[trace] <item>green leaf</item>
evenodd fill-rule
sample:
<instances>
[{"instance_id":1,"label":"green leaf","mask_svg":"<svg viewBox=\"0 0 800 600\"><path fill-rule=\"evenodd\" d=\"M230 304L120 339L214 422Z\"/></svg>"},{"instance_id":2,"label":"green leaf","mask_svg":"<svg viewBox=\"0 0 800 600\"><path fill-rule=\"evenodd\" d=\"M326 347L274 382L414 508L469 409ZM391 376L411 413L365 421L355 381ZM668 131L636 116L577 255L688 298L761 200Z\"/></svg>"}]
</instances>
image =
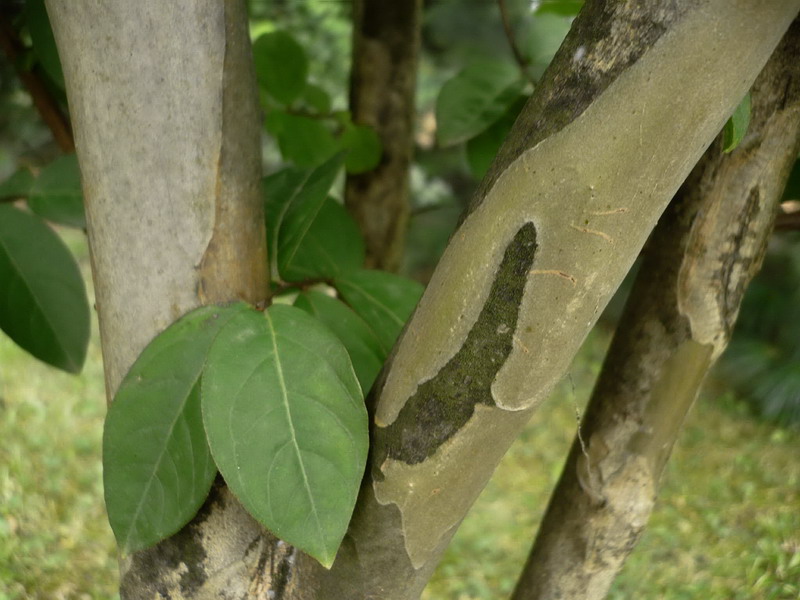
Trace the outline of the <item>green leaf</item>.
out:
<instances>
[{"instance_id":1,"label":"green leaf","mask_svg":"<svg viewBox=\"0 0 800 600\"><path fill-rule=\"evenodd\" d=\"M487 129L467 142L466 149L467 160L475 179L482 179L488 170L502 143L506 138L522 108L527 100L527 96L520 96L500 118Z\"/></svg>"},{"instance_id":2,"label":"green leaf","mask_svg":"<svg viewBox=\"0 0 800 600\"><path fill-rule=\"evenodd\" d=\"M438 96L436 106L437 134L439 142L442 146L452 145L467 140L483 131L499 118L519 96L524 86L518 71L509 64L488 62L473 63L444 84Z\"/></svg>"},{"instance_id":3,"label":"green leaf","mask_svg":"<svg viewBox=\"0 0 800 600\"><path fill-rule=\"evenodd\" d=\"M42 67L49 77L63 90L65 86L62 69L54 37L49 20L44 0L26 0L24 8L24 16L33 44L34 53Z\"/></svg>"},{"instance_id":4,"label":"green leaf","mask_svg":"<svg viewBox=\"0 0 800 600\"><path fill-rule=\"evenodd\" d=\"M330 95L321 87L315 84L307 83L303 95L303 100L307 106L321 114L328 114L332 109L332 101Z\"/></svg>"},{"instance_id":5,"label":"green leaf","mask_svg":"<svg viewBox=\"0 0 800 600\"><path fill-rule=\"evenodd\" d=\"M316 278L331 278L343 271L362 268L365 258L365 245L357 224L342 205L328 197L322 204L306 233L302 238L295 252L291 253L281 241L278 254L279 272L286 281L299 281ZM278 239L283 240L304 225L295 222L295 213L290 211ZM297 212L298 219L305 217L305 213Z\"/></svg>"},{"instance_id":6,"label":"green leaf","mask_svg":"<svg viewBox=\"0 0 800 600\"><path fill-rule=\"evenodd\" d=\"M88 302L83 280L75 260L59 237L37 217L8 205L0 205L0 327L21 347L39 359L60 369L74 373L79 372L85 359L90 330Z\"/></svg>"},{"instance_id":7,"label":"green leaf","mask_svg":"<svg viewBox=\"0 0 800 600\"><path fill-rule=\"evenodd\" d=\"M531 5L538 5L536 9L536 15L548 14L553 14L572 17L578 14L584 4L584 0L541 0Z\"/></svg>"},{"instance_id":8,"label":"green leaf","mask_svg":"<svg viewBox=\"0 0 800 600\"><path fill-rule=\"evenodd\" d=\"M350 272L336 278L334 285L344 299L353 309L372 328L379 340L384 354L388 355L401 331L417 304L424 289L418 282L385 272L373 270L359 270Z\"/></svg>"},{"instance_id":9,"label":"green leaf","mask_svg":"<svg viewBox=\"0 0 800 600\"><path fill-rule=\"evenodd\" d=\"M277 258L278 254L278 233L287 208L303 191L312 170L289 167L262 179L262 194L264 201L268 254L270 263L270 274L273 279L279 279ZM326 189L321 195L323 199L327 193Z\"/></svg>"},{"instance_id":10,"label":"green leaf","mask_svg":"<svg viewBox=\"0 0 800 600\"><path fill-rule=\"evenodd\" d=\"M224 308L210 306L197 309L178 320L156 337L142 352L119 387L106 419L103 443L104 489L109 520L120 548L127 553L148 547L176 532L193 518L207 496L217 472L204 433L200 403L200 379L210 347L222 327L236 315L249 308L243 303Z\"/></svg>"},{"instance_id":11,"label":"green leaf","mask_svg":"<svg viewBox=\"0 0 800 600\"><path fill-rule=\"evenodd\" d=\"M313 224L326 201L328 193L337 175L341 169L343 159L342 155L337 155L307 174L307 178L303 181L302 186L293 196L282 212L283 216L278 225L278 242L276 256L278 271L281 277L287 277L292 275L291 266L295 264L296 256L301 246L305 244ZM290 266L290 271L287 275L282 269Z\"/></svg>"},{"instance_id":12,"label":"green leaf","mask_svg":"<svg viewBox=\"0 0 800 600\"><path fill-rule=\"evenodd\" d=\"M338 145L333 135L322 120L304 116L293 115L280 111L274 110L268 114L267 130L276 137L281 154L285 160L289 161L300 167L315 167L338 151Z\"/></svg>"},{"instance_id":13,"label":"green leaf","mask_svg":"<svg viewBox=\"0 0 800 600\"><path fill-rule=\"evenodd\" d=\"M363 173L371 170L379 165L382 155L382 145L379 137L375 130L369 126L349 124L345 129L340 139L341 147L348 151L345 164L348 173L355 174Z\"/></svg>"},{"instance_id":14,"label":"green leaf","mask_svg":"<svg viewBox=\"0 0 800 600\"><path fill-rule=\"evenodd\" d=\"M238 314L222 329L212 347L202 382L202 404L203 418L212 454L230 489L257 520L282 539L318 559L325 567L330 567L347 528L362 477L368 449L367 415L359 386L345 348L329 330L303 311L290 306L273 305L263 314L251 310Z\"/></svg>"},{"instance_id":15,"label":"green leaf","mask_svg":"<svg viewBox=\"0 0 800 600\"><path fill-rule=\"evenodd\" d=\"M539 13L532 19L528 20L529 25L522 37L523 52L528 56L531 62L529 69L536 78L541 77L568 33L572 23L572 18L568 16L560 16L552 12L543 14Z\"/></svg>"},{"instance_id":16,"label":"green leaf","mask_svg":"<svg viewBox=\"0 0 800 600\"><path fill-rule=\"evenodd\" d=\"M50 221L64 225L85 229L86 225L80 176L80 171L76 154L69 154L58 158L42 170L31 187L28 203L33 212Z\"/></svg>"},{"instance_id":17,"label":"green leaf","mask_svg":"<svg viewBox=\"0 0 800 600\"><path fill-rule=\"evenodd\" d=\"M308 59L302 46L289 34L283 31L275 31L261 36L253 43L253 52L256 74L258 82L275 100L284 105L289 105L303 93L308 73Z\"/></svg>"},{"instance_id":18,"label":"green leaf","mask_svg":"<svg viewBox=\"0 0 800 600\"><path fill-rule=\"evenodd\" d=\"M745 135L749 126L751 109L751 94L748 92L739 104L732 115L726 123L723 132L723 151L728 154L737 147Z\"/></svg>"},{"instance_id":19,"label":"green leaf","mask_svg":"<svg viewBox=\"0 0 800 600\"><path fill-rule=\"evenodd\" d=\"M375 334L363 320L342 302L323 293L311 290L302 292L295 301L295 306L314 316L337 336L347 350L362 389L365 393L369 391L385 360L386 356Z\"/></svg>"},{"instance_id":20,"label":"green leaf","mask_svg":"<svg viewBox=\"0 0 800 600\"><path fill-rule=\"evenodd\" d=\"M26 168L20 168L8 178L0 184L0 201L5 200L23 198L28 196L34 180L33 174Z\"/></svg>"}]
</instances>

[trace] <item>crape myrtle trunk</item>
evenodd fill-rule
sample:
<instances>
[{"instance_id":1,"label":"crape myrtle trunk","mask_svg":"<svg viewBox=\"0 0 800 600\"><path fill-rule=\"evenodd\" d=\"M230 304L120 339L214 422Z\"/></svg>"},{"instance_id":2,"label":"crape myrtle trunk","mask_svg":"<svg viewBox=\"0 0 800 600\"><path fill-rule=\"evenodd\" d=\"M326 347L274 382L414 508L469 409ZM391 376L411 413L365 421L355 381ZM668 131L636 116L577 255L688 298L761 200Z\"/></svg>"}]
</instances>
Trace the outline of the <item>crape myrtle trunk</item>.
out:
<instances>
[{"instance_id":1,"label":"crape myrtle trunk","mask_svg":"<svg viewBox=\"0 0 800 600\"><path fill-rule=\"evenodd\" d=\"M409 214L409 169L413 152L415 96L422 7L422 0L354 0L353 5L353 61L351 70L350 107L354 123L372 126L378 134L382 145L382 158L377 168L361 174L349 174L346 181L345 204L358 223L366 242L368 267L394 271L400 266Z\"/></svg>"},{"instance_id":2,"label":"crape myrtle trunk","mask_svg":"<svg viewBox=\"0 0 800 600\"><path fill-rule=\"evenodd\" d=\"M599 600L605 597L612 582L640 536L651 514L660 477L685 416L693 403L706 372L728 343L746 286L759 269L783 188L800 146L800 22L795 22L752 87L752 119L746 136L735 151L725 155L721 137L707 151L671 203L655 229L584 418L526 564L513 596L514 600Z\"/></svg>"}]
</instances>

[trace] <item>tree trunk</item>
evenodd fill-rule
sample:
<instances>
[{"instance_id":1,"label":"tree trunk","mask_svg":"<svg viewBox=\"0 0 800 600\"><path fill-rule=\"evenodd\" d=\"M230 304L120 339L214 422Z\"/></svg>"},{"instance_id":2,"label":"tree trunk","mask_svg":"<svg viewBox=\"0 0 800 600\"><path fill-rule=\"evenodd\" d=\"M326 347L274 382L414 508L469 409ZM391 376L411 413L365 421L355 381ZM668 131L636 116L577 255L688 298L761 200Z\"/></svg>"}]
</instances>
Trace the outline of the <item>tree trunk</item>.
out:
<instances>
[{"instance_id":1,"label":"tree trunk","mask_svg":"<svg viewBox=\"0 0 800 600\"><path fill-rule=\"evenodd\" d=\"M365 238L367 251L367 267L396 271L401 262L409 213L409 169L413 152L415 96L422 0L355 0L354 5L353 61L351 74L350 105L354 122L371 126L379 135L383 148L382 160L376 169L362 174L348 175L346 183L345 204L356 219Z\"/></svg>"},{"instance_id":2,"label":"tree trunk","mask_svg":"<svg viewBox=\"0 0 800 600\"><path fill-rule=\"evenodd\" d=\"M175 3L152 0L97 2L85 0L48 0L47 5L63 64L82 176L108 395L110 399L127 370L148 341L178 317L199 305L243 299L255 303L265 298L267 281L265 236L260 191L260 120L244 2L183 0ZM216 485L200 514L183 531L153 548L122 559L121 594L124 599L259 597L251 592L280 570L282 551L262 565L276 541L262 530L222 485Z\"/></svg>"},{"instance_id":3,"label":"tree trunk","mask_svg":"<svg viewBox=\"0 0 800 600\"><path fill-rule=\"evenodd\" d=\"M800 146L800 23L796 21L752 88L752 120L746 137L734 153L723 154L721 138L708 150L665 213L656 228L582 424L512 599L517 600L602 600L640 536L651 514L660 477L685 416L693 403L706 372L728 343L746 286L759 268L783 189Z\"/></svg>"},{"instance_id":4,"label":"tree trunk","mask_svg":"<svg viewBox=\"0 0 800 600\"><path fill-rule=\"evenodd\" d=\"M317 599L417 599L455 530L513 439L568 367L573 356L638 253L666 205L760 71L800 7L798 0L755 5L746 1L710 0L636 3L588 2L503 148L449 246L370 400L372 427L370 461L350 529L330 573L301 558L301 572L313 573Z\"/></svg>"}]
</instances>

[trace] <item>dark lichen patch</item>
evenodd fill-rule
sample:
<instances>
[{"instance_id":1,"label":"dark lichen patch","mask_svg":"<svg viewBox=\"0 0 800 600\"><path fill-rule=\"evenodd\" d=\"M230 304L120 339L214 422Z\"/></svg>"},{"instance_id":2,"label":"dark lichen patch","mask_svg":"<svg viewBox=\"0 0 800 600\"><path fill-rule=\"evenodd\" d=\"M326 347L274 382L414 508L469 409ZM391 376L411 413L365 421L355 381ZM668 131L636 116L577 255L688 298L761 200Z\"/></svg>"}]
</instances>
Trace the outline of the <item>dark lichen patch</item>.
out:
<instances>
[{"instance_id":1,"label":"dark lichen patch","mask_svg":"<svg viewBox=\"0 0 800 600\"><path fill-rule=\"evenodd\" d=\"M491 384L513 348L520 304L536 248L536 231L533 223L526 223L518 231L507 247L484 306L460 350L433 378L419 385L414 395L407 401L396 420L376 440L379 455L412 464L420 463L460 430L472 416L476 404L495 405L491 392Z\"/></svg>"},{"instance_id":2,"label":"dark lichen patch","mask_svg":"<svg viewBox=\"0 0 800 600\"><path fill-rule=\"evenodd\" d=\"M192 522L176 534L153 547L132 554L130 567L123 575L120 585L120 595L123 600L135 600L154 597L171 600L175 576L180 572L179 587L182 596L189 597L204 585L208 577L204 567L207 556L200 533L203 524L214 510L220 510L218 504L222 502L222 490L225 484L222 478L218 473L208 498Z\"/></svg>"},{"instance_id":3,"label":"dark lichen patch","mask_svg":"<svg viewBox=\"0 0 800 600\"><path fill-rule=\"evenodd\" d=\"M480 205L503 171L524 152L562 129L581 115L625 70L638 61L685 12L687 3L674 0L619 1L606 0L587 3L575 20L567 37L543 76L533 96L523 110L489 171L462 217L462 221Z\"/></svg>"}]
</instances>

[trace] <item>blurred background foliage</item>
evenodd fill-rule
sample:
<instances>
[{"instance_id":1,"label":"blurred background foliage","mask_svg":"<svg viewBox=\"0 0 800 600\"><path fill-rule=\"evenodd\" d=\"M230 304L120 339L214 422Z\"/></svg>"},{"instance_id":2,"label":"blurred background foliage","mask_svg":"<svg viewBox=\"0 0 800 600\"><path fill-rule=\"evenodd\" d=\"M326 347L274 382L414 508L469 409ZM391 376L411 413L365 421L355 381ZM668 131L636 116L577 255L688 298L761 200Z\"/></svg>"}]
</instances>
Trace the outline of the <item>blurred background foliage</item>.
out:
<instances>
[{"instance_id":1,"label":"blurred background foliage","mask_svg":"<svg viewBox=\"0 0 800 600\"><path fill-rule=\"evenodd\" d=\"M800 232L782 229L773 235L762 270L747 292L733 339L676 448L653 521L613 590L612 598L800 598L800 473L798 431L800 422ZM36 362L0 333L0 575L0 600L23 598L108 598L116 595L116 559L112 537L103 515L99 452L104 406L98 336L93 335L84 372L76 378ZM561 42L582 2L574 0L425 0L417 91L416 157L411 172L412 210L403 273L426 282L476 185ZM264 173L270 174L288 164L311 168L342 149L349 151L348 172L366 172L380 159L380 144L368 129L351 122L347 102L351 38L350 3L330 0L248 0L264 117ZM576 428L576 418L589 394L628 285L623 286L574 363L570 374L513 447L457 536L425 598L496 598L510 591ZM76 257L91 292L86 244L75 209L78 162L64 158L19 75L33 73L58 108L67 111L63 83L41 0L0 0L0 21L4 52L0 60L0 197L26 199L31 211L54 226ZM800 200L800 170L796 167L784 196L788 207ZM20 187L11 177L22 170L30 180Z\"/></svg>"}]
</instances>

